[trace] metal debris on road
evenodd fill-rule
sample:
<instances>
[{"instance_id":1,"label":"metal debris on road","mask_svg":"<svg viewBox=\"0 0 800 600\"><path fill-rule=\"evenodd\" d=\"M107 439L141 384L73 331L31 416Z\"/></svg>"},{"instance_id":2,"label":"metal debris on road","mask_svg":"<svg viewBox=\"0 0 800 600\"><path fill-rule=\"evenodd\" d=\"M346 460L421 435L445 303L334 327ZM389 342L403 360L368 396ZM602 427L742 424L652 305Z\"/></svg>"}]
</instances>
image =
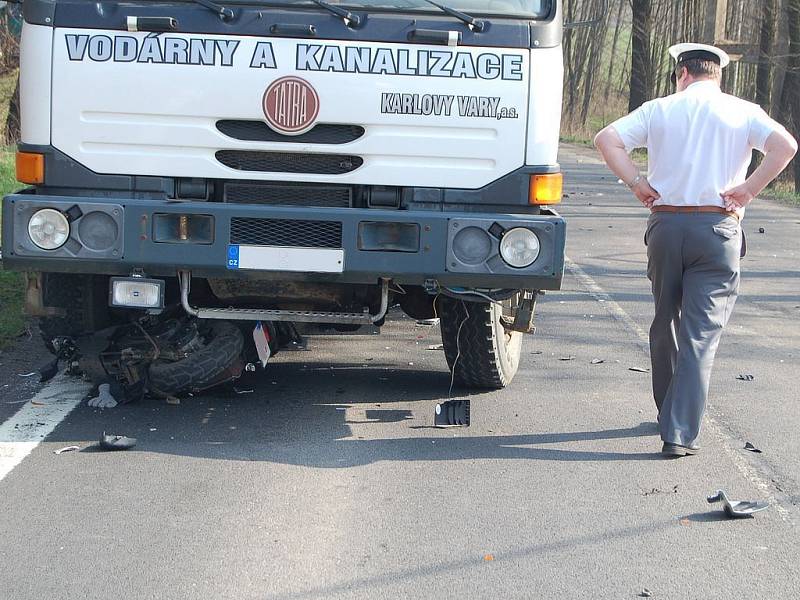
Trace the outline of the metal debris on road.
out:
<instances>
[{"instance_id":1,"label":"metal debris on road","mask_svg":"<svg viewBox=\"0 0 800 600\"><path fill-rule=\"evenodd\" d=\"M436 344L432 345L427 346L427 350L443 350L443 344Z\"/></svg>"},{"instance_id":2,"label":"metal debris on road","mask_svg":"<svg viewBox=\"0 0 800 600\"><path fill-rule=\"evenodd\" d=\"M638 367L629 367L629 371L637 372L642 373L648 373L650 369Z\"/></svg>"},{"instance_id":3,"label":"metal debris on road","mask_svg":"<svg viewBox=\"0 0 800 600\"><path fill-rule=\"evenodd\" d=\"M100 438L99 445L101 449L112 451L125 450L132 448L137 444L137 439L119 435L107 435L104 431Z\"/></svg>"},{"instance_id":4,"label":"metal debris on road","mask_svg":"<svg viewBox=\"0 0 800 600\"><path fill-rule=\"evenodd\" d=\"M754 453L763 453L761 452L763 451L756 447L750 442L746 442L744 449Z\"/></svg>"},{"instance_id":5,"label":"metal debris on road","mask_svg":"<svg viewBox=\"0 0 800 600\"><path fill-rule=\"evenodd\" d=\"M237 395L253 393L255 389L246 389L234 387L233 390Z\"/></svg>"},{"instance_id":6,"label":"metal debris on road","mask_svg":"<svg viewBox=\"0 0 800 600\"><path fill-rule=\"evenodd\" d=\"M595 365L599 364L603 364L605 362L604 359L599 359L595 358L597 359L592 359L591 364Z\"/></svg>"},{"instance_id":7,"label":"metal debris on road","mask_svg":"<svg viewBox=\"0 0 800 600\"><path fill-rule=\"evenodd\" d=\"M72 451L80 450L80 447L76 445L71 445L73 446L69 446L58 449L53 451L54 454L59 455L63 453L69 452Z\"/></svg>"},{"instance_id":8,"label":"metal debris on road","mask_svg":"<svg viewBox=\"0 0 800 600\"><path fill-rule=\"evenodd\" d=\"M737 380L746 381L753 381L755 377L751 374L738 374L736 378Z\"/></svg>"},{"instance_id":9,"label":"metal debris on road","mask_svg":"<svg viewBox=\"0 0 800 600\"><path fill-rule=\"evenodd\" d=\"M577 357L569 355L571 356L563 356L558 359L561 361L571 361L575 359Z\"/></svg>"},{"instance_id":10,"label":"metal debris on road","mask_svg":"<svg viewBox=\"0 0 800 600\"><path fill-rule=\"evenodd\" d=\"M648 589L647 588L643 588L641 592L637 595L640 597L648 597L648 598L653 596L652 592Z\"/></svg>"},{"instance_id":11,"label":"metal debris on road","mask_svg":"<svg viewBox=\"0 0 800 600\"><path fill-rule=\"evenodd\" d=\"M27 378L30 377L37 375L37 372L29 372L31 373L23 374L18 374L19 377Z\"/></svg>"},{"instance_id":12,"label":"metal debris on road","mask_svg":"<svg viewBox=\"0 0 800 600\"><path fill-rule=\"evenodd\" d=\"M754 513L762 511L769 507L768 503L764 502L744 501L730 500L723 490L718 490L714 495L707 497L707 503L713 503L722 502L724 512L728 518L743 518L752 517Z\"/></svg>"}]
</instances>

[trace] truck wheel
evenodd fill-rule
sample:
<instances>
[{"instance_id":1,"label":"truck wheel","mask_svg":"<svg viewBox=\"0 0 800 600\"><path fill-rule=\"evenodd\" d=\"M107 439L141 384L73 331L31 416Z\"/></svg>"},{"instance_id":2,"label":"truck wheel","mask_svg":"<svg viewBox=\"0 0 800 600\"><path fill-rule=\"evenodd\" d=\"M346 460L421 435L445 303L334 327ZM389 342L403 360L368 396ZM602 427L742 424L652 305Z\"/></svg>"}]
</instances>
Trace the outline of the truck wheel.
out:
<instances>
[{"instance_id":1,"label":"truck wheel","mask_svg":"<svg viewBox=\"0 0 800 600\"><path fill-rule=\"evenodd\" d=\"M460 385L477 388L500 389L508 386L518 369L521 349L522 333L507 331L500 322L504 314L509 315L514 298L502 302L502 307L495 303L483 303L462 301L446 297L439 297L439 312L442 340L447 362L455 381Z\"/></svg>"},{"instance_id":2,"label":"truck wheel","mask_svg":"<svg viewBox=\"0 0 800 600\"><path fill-rule=\"evenodd\" d=\"M244 346L244 337L240 329L230 322L218 321L212 324L205 336L206 340L202 347L185 358L177 361L158 360L150 365L148 372L151 391L161 395L172 395L188 391L201 391L226 380L226 371L236 369L237 363L241 363L240 357Z\"/></svg>"},{"instance_id":3,"label":"truck wheel","mask_svg":"<svg viewBox=\"0 0 800 600\"><path fill-rule=\"evenodd\" d=\"M55 352L52 340L57 337L74 337L107 327L110 321L107 292L108 278L100 276L63 273L42 273L42 298L44 306L62 309L65 314L55 317L44 317L39 319L39 329L44 342L50 352Z\"/></svg>"}]
</instances>

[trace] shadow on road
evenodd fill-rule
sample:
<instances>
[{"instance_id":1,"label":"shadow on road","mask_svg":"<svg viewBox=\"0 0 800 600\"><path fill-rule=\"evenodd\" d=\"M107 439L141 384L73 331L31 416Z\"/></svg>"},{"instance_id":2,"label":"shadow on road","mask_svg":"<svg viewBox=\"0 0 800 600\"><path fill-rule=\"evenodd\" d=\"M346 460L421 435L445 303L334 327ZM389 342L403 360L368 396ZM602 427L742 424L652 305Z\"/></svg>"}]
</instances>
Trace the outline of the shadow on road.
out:
<instances>
[{"instance_id":1,"label":"shadow on road","mask_svg":"<svg viewBox=\"0 0 800 600\"><path fill-rule=\"evenodd\" d=\"M383 369L339 363L323 367L315 363L277 363L254 379L242 381L227 391L182 400L176 407L154 399L105 411L81 405L48 439L83 444L97 440L103 431L139 438L139 443L132 452L158 453L216 460L259 461L324 468L343 468L385 461L438 461L484 459L517 459L562 461L622 461L659 459L657 454L586 450L586 442L656 435L654 424L645 422L635 427L593 431L507 435L471 435L471 429L460 429L456 438L451 430L425 431L432 420L435 403L447 398L449 379L446 373ZM580 447L541 447L572 443Z\"/></svg>"}]
</instances>

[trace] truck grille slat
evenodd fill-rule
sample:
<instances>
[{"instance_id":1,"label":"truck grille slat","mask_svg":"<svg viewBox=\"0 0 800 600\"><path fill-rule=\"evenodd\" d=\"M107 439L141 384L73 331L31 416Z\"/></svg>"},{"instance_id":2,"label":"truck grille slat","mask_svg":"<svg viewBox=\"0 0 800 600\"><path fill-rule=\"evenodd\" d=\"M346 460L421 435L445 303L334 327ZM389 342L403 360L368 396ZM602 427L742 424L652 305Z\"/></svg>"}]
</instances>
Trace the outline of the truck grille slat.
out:
<instances>
[{"instance_id":1,"label":"truck grille slat","mask_svg":"<svg viewBox=\"0 0 800 600\"><path fill-rule=\"evenodd\" d=\"M216 151L216 159L221 163L231 168L242 171L294 173L339 174L351 172L363 164L363 158L356 156L333 154L315 154L226 150Z\"/></svg>"},{"instance_id":2,"label":"truck grille slat","mask_svg":"<svg viewBox=\"0 0 800 600\"><path fill-rule=\"evenodd\" d=\"M342 144L349 143L363 136L365 131L363 127L352 125L324 124L318 124L309 131L300 135L293 136L281 134L273 130L264 121L234 120L218 120L216 124L217 129L222 133L232 138L245 141L281 142L292 143Z\"/></svg>"},{"instance_id":3,"label":"truck grille slat","mask_svg":"<svg viewBox=\"0 0 800 600\"><path fill-rule=\"evenodd\" d=\"M345 208L351 207L352 189L346 186L322 185L302 185L282 183L268 183L244 181L224 183L224 201L232 203L294 206L332 207Z\"/></svg>"},{"instance_id":4,"label":"truck grille slat","mask_svg":"<svg viewBox=\"0 0 800 600\"><path fill-rule=\"evenodd\" d=\"M342 248L342 222L328 221L252 218L244 217L235 217L231 219L230 244L324 248Z\"/></svg>"}]
</instances>

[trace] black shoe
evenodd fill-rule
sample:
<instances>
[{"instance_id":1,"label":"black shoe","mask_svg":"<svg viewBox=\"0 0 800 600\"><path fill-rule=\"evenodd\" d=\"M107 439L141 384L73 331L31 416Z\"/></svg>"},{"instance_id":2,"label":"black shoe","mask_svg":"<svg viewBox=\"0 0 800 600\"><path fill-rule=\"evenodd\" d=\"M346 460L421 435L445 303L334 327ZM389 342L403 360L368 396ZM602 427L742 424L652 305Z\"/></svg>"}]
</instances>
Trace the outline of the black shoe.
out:
<instances>
[{"instance_id":1,"label":"black shoe","mask_svg":"<svg viewBox=\"0 0 800 600\"><path fill-rule=\"evenodd\" d=\"M664 442L661 452L663 456L670 457L683 457L697 454L700 449L700 446L693 444L687 446L666 442Z\"/></svg>"}]
</instances>

